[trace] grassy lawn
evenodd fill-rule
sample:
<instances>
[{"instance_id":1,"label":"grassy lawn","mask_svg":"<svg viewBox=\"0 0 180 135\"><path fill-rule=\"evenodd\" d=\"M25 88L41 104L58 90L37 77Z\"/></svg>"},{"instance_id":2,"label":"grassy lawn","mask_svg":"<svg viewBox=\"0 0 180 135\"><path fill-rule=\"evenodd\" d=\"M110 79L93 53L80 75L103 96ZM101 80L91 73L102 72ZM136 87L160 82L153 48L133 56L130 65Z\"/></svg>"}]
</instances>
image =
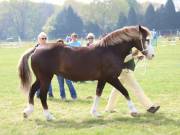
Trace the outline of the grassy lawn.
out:
<instances>
[{"instance_id":1,"label":"grassy lawn","mask_svg":"<svg viewBox=\"0 0 180 135\"><path fill-rule=\"evenodd\" d=\"M147 63L147 72L143 66L143 62L138 63L138 66L135 73L138 80L144 89L147 95L156 103L162 105L158 113L154 115L146 113L146 110L139 103L130 90L131 96L142 116L133 119L129 114L126 101L122 96L119 96L119 101L117 107L117 113L105 113L104 109L106 105L108 96L112 87L110 85L106 85L100 103L99 110L102 114L103 118L92 118L89 113L92 103L92 99L86 99L87 96L94 96L95 94L96 82L78 83L74 84L78 94L79 99L73 103L71 100L68 89L66 89L66 93L69 100L65 102L61 101L59 97L59 90L56 77L54 77L52 84L55 97L54 99L48 99L48 104L51 112L57 119L48 123L45 119L42 112L42 107L39 99L35 98L35 110L28 120L24 120L21 113L27 104L27 99L19 89L19 80L17 74L17 63L21 55L29 46L17 48L0 48L0 122L0 135L62 135L70 135L74 134L79 135L123 135L180 135L180 45L172 45L170 46L158 46L156 49L156 57Z\"/></svg>"}]
</instances>

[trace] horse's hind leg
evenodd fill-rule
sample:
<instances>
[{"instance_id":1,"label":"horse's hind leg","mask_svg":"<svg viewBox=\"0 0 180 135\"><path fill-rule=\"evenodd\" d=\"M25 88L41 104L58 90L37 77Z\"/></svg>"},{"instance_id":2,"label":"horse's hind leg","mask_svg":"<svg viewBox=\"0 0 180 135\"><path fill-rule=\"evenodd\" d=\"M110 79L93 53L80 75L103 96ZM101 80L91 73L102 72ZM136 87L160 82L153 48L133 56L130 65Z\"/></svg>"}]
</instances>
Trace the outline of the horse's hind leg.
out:
<instances>
[{"instance_id":1,"label":"horse's hind leg","mask_svg":"<svg viewBox=\"0 0 180 135\"><path fill-rule=\"evenodd\" d=\"M26 109L24 109L23 114L24 118L26 118L33 112L34 108L34 96L36 91L40 88L40 84L38 80L36 80L31 87L31 88L29 92L29 98L28 96L29 100L28 98L29 102L29 103Z\"/></svg>"},{"instance_id":2,"label":"horse's hind leg","mask_svg":"<svg viewBox=\"0 0 180 135\"><path fill-rule=\"evenodd\" d=\"M46 79L46 81L44 77L42 81L41 79L40 86L41 86L40 89L40 99L44 110L44 114L47 120L53 120L54 118L50 113L48 110L47 99L47 94L48 90L51 80L52 79Z\"/></svg>"},{"instance_id":3,"label":"horse's hind leg","mask_svg":"<svg viewBox=\"0 0 180 135\"><path fill-rule=\"evenodd\" d=\"M96 92L96 96L95 96L93 104L90 112L92 115L93 116L98 117L99 115L97 111L97 109L100 97L102 93L104 87L106 83L106 81L101 81L99 80L97 85Z\"/></svg>"},{"instance_id":4,"label":"horse's hind leg","mask_svg":"<svg viewBox=\"0 0 180 135\"><path fill-rule=\"evenodd\" d=\"M107 81L109 83L122 93L127 100L128 102L128 106L131 112L132 117L133 116L136 116L137 114L137 110L134 105L130 98L128 91L127 91L118 79L119 78L112 78Z\"/></svg>"}]
</instances>

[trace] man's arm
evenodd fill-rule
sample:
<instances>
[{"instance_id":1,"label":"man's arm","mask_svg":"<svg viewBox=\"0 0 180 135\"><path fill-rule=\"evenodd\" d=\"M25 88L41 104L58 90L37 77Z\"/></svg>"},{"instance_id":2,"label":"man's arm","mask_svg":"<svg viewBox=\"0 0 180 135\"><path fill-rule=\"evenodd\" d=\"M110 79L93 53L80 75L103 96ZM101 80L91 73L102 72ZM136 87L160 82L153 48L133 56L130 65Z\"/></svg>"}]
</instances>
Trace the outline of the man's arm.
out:
<instances>
[{"instance_id":1,"label":"man's arm","mask_svg":"<svg viewBox=\"0 0 180 135\"><path fill-rule=\"evenodd\" d=\"M139 51L137 50L135 50L135 51L125 57L124 63L125 63L133 59L137 59L141 60L145 57L143 56L138 56Z\"/></svg>"}]
</instances>

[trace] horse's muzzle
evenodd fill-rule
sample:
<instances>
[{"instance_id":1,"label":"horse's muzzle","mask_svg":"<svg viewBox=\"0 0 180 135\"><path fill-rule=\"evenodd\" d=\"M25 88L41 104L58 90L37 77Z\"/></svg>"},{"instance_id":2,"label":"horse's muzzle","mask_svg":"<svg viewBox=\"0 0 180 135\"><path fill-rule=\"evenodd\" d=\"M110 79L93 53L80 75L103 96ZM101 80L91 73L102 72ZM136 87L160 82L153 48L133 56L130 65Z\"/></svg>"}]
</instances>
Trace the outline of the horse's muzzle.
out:
<instances>
[{"instance_id":1,"label":"horse's muzzle","mask_svg":"<svg viewBox=\"0 0 180 135\"><path fill-rule=\"evenodd\" d=\"M148 60L152 60L155 56L154 54L149 54L145 55Z\"/></svg>"}]
</instances>

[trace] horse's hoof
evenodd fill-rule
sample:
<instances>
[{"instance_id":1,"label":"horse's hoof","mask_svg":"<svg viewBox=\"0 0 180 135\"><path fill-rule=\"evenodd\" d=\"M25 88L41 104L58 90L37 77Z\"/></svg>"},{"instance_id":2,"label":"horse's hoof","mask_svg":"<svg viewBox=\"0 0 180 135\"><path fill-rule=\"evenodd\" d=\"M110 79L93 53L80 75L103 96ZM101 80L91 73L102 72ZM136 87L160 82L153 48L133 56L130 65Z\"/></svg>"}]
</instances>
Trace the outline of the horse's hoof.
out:
<instances>
[{"instance_id":1,"label":"horse's hoof","mask_svg":"<svg viewBox=\"0 0 180 135\"><path fill-rule=\"evenodd\" d=\"M138 112L132 112L129 114L133 117L139 117L140 116Z\"/></svg>"},{"instance_id":2,"label":"horse's hoof","mask_svg":"<svg viewBox=\"0 0 180 135\"><path fill-rule=\"evenodd\" d=\"M23 113L23 117L26 118L28 118L29 115L33 113L34 110L33 105L28 105L28 107L24 109Z\"/></svg>"},{"instance_id":3,"label":"horse's hoof","mask_svg":"<svg viewBox=\"0 0 180 135\"><path fill-rule=\"evenodd\" d=\"M23 112L23 116L24 118L28 118L28 117L33 111L34 110L25 109Z\"/></svg>"},{"instance_id":4,"label":"horse's hoof","mask_svg":"<svg viewBox=\"0 0 180 135\"><path fill-rule=\"evenodd\" d=\"M154 113L155 113L159 110L160 106L154 106L150 107L147 111L147 112Z\"/></svg>"},{"instance_id":5,"label":"horse's hoof","mask_svg":"<svg viewBox=\"0 0 180 135\"><path fill-rule=\"evenodd\" d=\"M55 119L53 115L51 114L50 113L48 110L44 110L44 115L47 121L50 121Z\"/></svg>"}]
</instances>

